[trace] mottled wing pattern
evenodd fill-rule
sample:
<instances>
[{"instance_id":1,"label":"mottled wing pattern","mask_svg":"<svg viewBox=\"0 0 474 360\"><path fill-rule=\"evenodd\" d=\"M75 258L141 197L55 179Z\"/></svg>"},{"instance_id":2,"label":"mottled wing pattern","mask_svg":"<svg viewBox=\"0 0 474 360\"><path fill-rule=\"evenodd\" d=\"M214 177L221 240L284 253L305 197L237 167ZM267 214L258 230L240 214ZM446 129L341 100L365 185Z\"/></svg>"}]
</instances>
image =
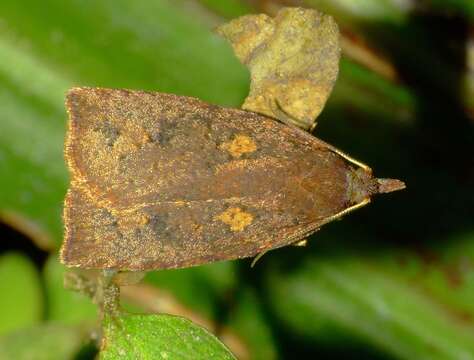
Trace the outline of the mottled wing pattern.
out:
<instances>
[{"instance_id":1,"label":"mottled wing pattern","mask_svg":"<svg viewBox=\"0 0 474 360\"><path fill-rule=\"evenodd\" d=\"M346 189L348 165L322 142L298 129L284 125L272 119L249 112L210 105L196 99L166 94L121 90L78 88L68 93L67 106L70 116L70 125L66 142L66 157L72 176L71 186L66 199L64 215L66 231L61 260L68 265L90 268L112 268L140 270L192 266L213 261L252 256L264 250L290 244L314 230L323 219L344 209L347 205ZM334 193L340 194L340 199L334 199Z\"/></svg>"}]
</instances>

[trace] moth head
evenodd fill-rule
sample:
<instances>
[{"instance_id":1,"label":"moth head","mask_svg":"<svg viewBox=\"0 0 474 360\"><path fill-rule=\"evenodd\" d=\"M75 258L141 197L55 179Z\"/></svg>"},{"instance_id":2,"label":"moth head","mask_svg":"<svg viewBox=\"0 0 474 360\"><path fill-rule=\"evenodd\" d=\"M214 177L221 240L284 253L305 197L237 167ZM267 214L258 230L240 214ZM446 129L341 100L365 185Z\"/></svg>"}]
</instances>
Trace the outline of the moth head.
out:
<instances>
[{"instance_id":1,"label":"moth head","mask_svg":"<svg viewBox=\"0 0 474 360\"><path fill-rule=\"evenodd\" d=\"M396 179L374 178L370 168L356 168L358 169L353 169L349 175L349 199L354 205L376 194L385 193L401 190L405 188L405 183Z\"/></svg>"}]
</instances>

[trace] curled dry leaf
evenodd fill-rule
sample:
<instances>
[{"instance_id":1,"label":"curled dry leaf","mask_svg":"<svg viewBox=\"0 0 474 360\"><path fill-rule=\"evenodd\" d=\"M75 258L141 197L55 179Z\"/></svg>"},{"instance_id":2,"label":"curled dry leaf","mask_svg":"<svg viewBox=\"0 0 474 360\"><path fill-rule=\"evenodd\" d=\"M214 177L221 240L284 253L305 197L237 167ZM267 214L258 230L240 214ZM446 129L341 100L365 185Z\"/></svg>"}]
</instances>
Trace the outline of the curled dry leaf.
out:
<instances>
[{"instance_id":1,"label":"curled dry leaf","mask_svg":"<svg viewBox=\"0 0 474 360\"><path fill-rule=\"evenodd\" d=\"M230 42L236 55L249 69L251 73L250 92L243 105L243 109L263 114L306 129L315 127L315 120L322 110L331 92L337 77L340 54L339 32L336 22L329 16L312 9L292 8L284 8L273 18L263 14L243 16L219 27L216 31Z\"/></svg>"}]
</instances>

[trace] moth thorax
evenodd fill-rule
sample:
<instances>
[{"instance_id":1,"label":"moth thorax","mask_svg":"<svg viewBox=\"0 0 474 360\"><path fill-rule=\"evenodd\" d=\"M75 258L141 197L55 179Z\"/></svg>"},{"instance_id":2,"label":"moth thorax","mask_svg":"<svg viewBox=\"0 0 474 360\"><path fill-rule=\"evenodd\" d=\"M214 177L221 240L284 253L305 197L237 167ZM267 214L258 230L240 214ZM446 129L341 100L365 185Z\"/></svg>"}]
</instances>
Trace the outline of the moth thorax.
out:
<instances>
[{"instance_id":1,"label":"moth thorax","mask_svg":"<svg viewBox=\"0 0 474 360\"><path fill-rule=\"evenodd\" d=\"M379 185L376 179L372 175L371 171L363 168L359 168L357 169L353 169L349 172L348 177L348 198L351 204L357 204L375 194L379 192L378 189Z\"/></svg>"}]
</instances>

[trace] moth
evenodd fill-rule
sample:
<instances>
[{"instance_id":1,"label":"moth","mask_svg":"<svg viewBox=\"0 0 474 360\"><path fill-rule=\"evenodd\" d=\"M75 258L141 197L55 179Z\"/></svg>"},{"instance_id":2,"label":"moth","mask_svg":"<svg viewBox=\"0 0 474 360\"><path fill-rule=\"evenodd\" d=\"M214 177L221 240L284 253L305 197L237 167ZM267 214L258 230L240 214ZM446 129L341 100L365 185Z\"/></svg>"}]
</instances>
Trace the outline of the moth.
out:
<instances>
[{"instance_id":1,"label":"moth","mask_svg":"<svg viewBox=\"0 0 474 360\"><path fill-rule=\"evenodd\" d=\"M299 128L253 112L216 106L194 98L161 93L97 88L74 88L68 93L66 104L70 119L65 148L65 156L71 175L71 184L66 197L64 209L65 238L61 251L61 262L73 267L140 271L193 266L216 261L250 257L287 245L299 244L324 225L369 203L373 195L402 189L405 185L399 180L374 178L370 168Z\"/></svg>"}]
</instances>

